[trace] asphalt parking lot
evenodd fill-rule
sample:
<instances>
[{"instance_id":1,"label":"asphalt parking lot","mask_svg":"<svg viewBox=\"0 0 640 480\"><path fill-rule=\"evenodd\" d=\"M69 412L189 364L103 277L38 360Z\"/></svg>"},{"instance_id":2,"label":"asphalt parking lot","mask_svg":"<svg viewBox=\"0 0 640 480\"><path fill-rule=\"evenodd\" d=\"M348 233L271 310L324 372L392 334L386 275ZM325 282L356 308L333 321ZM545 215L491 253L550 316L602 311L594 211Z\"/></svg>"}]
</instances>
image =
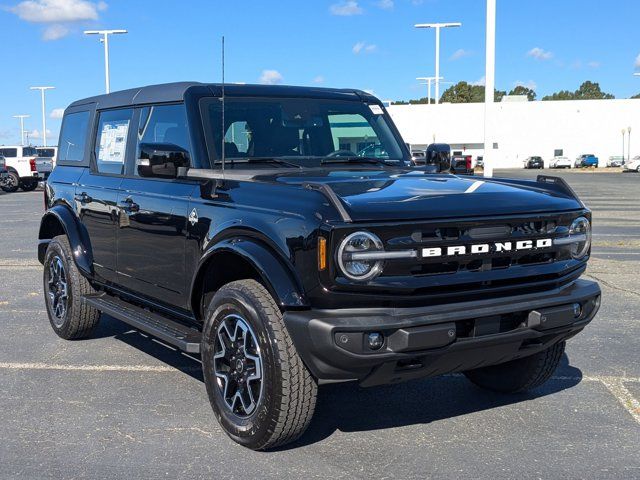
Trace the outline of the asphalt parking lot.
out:
<instances>
[{"instance_id":1,"label":"asphalt parking lot","mask_svg":"<svg viewBox=\"0 0 640 480\"><path fill-rule=\"evenodd\" d=\"M0 324L4 332L0 339L0 478L318 478L640 478L640 258L640 174L552 172L565 178L594 212L594 247L587 276L599 281L604 292L601 312L587 329L568 343L567 354L553 379L534 393L507 397L481 391L458 375L422 380L391 387L364 389L351 385L321 387L317 411L309 431L297 443L275 452L253 452L236 445L220 430L211 412L197 361L162 346L106 315L92 339L70 342L59 339L49 327L42 294L41 267L36 258L37 231L42 210L42 192L0 194ZM500 176L534 177L539 171L497 171Z\"/></svg>"}]
</instances>

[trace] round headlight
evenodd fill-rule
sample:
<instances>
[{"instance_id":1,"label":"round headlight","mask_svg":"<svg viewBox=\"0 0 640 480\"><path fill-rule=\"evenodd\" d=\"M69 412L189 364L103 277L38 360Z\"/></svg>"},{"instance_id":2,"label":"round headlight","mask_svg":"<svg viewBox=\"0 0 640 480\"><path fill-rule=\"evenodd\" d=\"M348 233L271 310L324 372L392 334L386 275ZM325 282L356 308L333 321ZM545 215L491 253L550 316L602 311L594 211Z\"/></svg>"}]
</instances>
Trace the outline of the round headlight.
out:
<instances>
[{"instance_id":1,"label":"round headlight","mask_svg":"<svg viewBox=\"0 0 640 480\"><path fill-rule=\"evenodd\" d=\"M366 259L367 253L379 252L383 250L383 245L380 239L376 236L368 232L356 232L347 236L341 243L337 253L337 262L342 272L347 278L357 281L365 281L370 280L376 277L382 272L383 262L379 260Z\"/></svg>"},{"instance_id":2,"label":"round headlight","mask_svg":"<svg viewBox=\"0 0 640 480\"><path fill-rule=\"evenodd\" d=\"M590 223L586 217L580 217L575 219L571 225L569 231L569 237L576 237L576 242L571 244L571 256L575 259L581 259L588 253L591 243L591 230Z\"/></svg>"}]
</instances>

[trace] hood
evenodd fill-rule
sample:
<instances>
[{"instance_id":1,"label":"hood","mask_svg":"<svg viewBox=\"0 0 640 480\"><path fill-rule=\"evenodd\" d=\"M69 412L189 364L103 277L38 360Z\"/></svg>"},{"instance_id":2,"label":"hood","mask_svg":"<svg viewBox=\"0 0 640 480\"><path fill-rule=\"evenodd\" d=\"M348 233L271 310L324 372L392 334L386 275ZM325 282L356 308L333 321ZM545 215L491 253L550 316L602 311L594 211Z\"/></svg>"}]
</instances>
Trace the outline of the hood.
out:
<instances>
[{"instance_id":1,"label":"hood","mask_svg":"<svg viewBox=\"0 0 640 480\"><path fill-rule=\"evenodd\" d=\"M364 221L409 220L502 215L526 213L546 213L584 208L580 202L569 195L534 181L478 178L428 174L420 171L392 170L351 170L312 171L294 172L274 176L271 180L280 183L302 185L307 183L326 184L335 192L353 221Z\"/></svg>"}]
</instances>

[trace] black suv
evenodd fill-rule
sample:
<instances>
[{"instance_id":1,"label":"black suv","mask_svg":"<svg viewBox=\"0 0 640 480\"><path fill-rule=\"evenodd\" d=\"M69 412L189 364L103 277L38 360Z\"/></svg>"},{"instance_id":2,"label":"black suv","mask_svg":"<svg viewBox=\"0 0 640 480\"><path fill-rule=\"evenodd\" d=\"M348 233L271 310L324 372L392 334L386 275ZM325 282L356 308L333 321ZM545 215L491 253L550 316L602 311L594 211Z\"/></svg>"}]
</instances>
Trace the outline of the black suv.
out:
<instances>
[{"instance_id":1,"label":"black suv","mask_svg":"<svg viewBox=\"0 0 640 480\"><path fill-rule=\"evenodd\" d=\"M521 392L538 386L549 379L559 362L567 340L583 329L599 309L600 289L596 283L580 279L590 254L591 214L562 180L542 176L536 181L465 178L410 168L410 153L381 102L363 91L292 87L183 83L144 87L81 100L66 108L61 131L57 166L45 184L46 211L40 225L38 256L44 267L44 291L50 323L58 335L69 340L90 336L103 312L184 351L201 356L206 388L216 417L232 439L252 449L264 449L291 442L305 431L313 414L318 384L353 381L371 386L460 371L478 386L506 393Z\"/></svg>"},{"instance_id":2,"label":"black suv","mask_svg":"<svg viewBox=\"0 0 640 480\"><path fill-rule=\"evenodd\" d=\"M544 162L542 158L538 156L531 156L526 159L524 163L524 168L527 169L543 169L544 167Z\"/></svg>"}]
</instances>

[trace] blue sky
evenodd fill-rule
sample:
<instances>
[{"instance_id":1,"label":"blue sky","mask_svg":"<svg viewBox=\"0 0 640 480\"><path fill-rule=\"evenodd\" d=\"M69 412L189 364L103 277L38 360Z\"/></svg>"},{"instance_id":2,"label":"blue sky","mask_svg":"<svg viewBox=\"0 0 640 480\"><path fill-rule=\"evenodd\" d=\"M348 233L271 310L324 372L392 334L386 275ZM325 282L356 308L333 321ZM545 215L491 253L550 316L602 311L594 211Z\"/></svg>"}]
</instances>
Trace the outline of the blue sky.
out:
<instances>
[{"instance_id":1,"label":"blue sky","mask_svg":"<svg viewBox=\"0 0 640 480\"><path fill-rule=\"evenodd\" d=\"M427 90L414 77L434 75L434 32L412 28L415 23L462 21L462 28L442 30L441 75L448 81L481 82L484 75L484 0L233 0L95 0L0 0L0 52L4 67L0 76L0 144L19 142L19 123L14 114L31 114L25 126L37 145L41 128L39 93L28 90L31 85L52 85L57 88L47 93L47 126L53 138L58 136L60 110L76 99L104 92L103 50L97 38L82 35L83 29L126 28L130 34L111 38L111 90L179 80L220 81L220 37L225 34L227 47L227 81L254 83L263 82L369 89L382 99L406 99L424 96ZM546 0L532 1L498 0L497 22L496 87L505 91L520 83L535 87L539 97L563 89L575 90L583 80L598 81L603 89L621 99L640 92L640 78L631 74L640 70L640 2L631 0L612 2L597 0Z\"/></svg>"}]
</instances>

